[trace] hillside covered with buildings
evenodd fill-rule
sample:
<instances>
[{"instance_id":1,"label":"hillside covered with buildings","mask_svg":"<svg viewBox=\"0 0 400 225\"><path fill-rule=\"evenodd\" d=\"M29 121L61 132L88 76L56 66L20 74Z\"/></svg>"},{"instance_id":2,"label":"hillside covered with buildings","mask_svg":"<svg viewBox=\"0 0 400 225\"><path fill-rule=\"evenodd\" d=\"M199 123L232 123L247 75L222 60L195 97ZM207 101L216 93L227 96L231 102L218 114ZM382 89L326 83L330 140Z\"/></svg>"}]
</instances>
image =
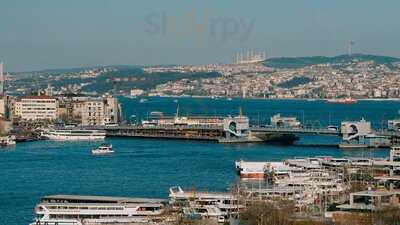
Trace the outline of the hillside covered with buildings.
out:
<instances>
[{"instance_id":1,"label":"hillside covered with buildings","mask_svg":"<svg viewBox=\"0 0 400 225\"><path fill-rule=\"evenodd\" d=\"M11 95L26 95L37 94L37 89L44 89L51 85L54 94L61 95L75 93L94 96L103 94L124 95L177 96L210 96L256 98L341 98L345 97L362 98L400 98L399 86L400 82L400 59L391 57L356 54L330 57L313 57L273 58L260 62L224 64L164 66L143 67L135 66L103 66L90 68L63 70L51 70L23 73L12 73L7 76L7 92Z\"/></svg>"}]
</instances>

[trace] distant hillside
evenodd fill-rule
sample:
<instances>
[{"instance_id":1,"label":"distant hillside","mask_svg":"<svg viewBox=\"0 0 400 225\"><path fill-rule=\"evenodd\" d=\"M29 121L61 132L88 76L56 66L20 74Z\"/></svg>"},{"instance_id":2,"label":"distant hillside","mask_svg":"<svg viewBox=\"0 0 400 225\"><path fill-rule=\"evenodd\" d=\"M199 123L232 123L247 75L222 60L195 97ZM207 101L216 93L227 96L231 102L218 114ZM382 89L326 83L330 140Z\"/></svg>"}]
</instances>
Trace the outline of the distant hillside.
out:
<instances>
[{"instance_id":1,"label":"distant hillside","mask_svg":"<svg viewBox=\"0 0 400 225\"><path fill-rule=\"evenodd\" d=\"M19 76L30 75L34 74L49 75L53 75L69 73L74 73L83 71L88 70L93 70L107 68L114 68L119 70L122 69L138 69L143 68L140 66L132 65L113 65L109 66L98 66L84 67L68 68L52 69L48 69L33 71L16 72L12 72L11 74Z\"/></svg>"},{"instance_id":2,"label":"distant hillside","mask_svg":"<svg viewBox=\"0 0 400 225\"><path fill-rule=\"evenodd\" d=\"M83 88L84 91L94 91L102 93L112 91L110 90L116 89L121 90L126 92L133 88L137 88L145 90L149 90L160 84L165 83L169 81L173 82L184 78L190 79L211 78L220 76L220 74L216 72L204 73L175 73L170 72L156 73L147 73L140 69L122 69L124 70L113 71L115 72L104 73L99 76L93 81L88 85Z\"/></svg>"},{"instance_id":3,"label":"distant hillside","mask_svg":"<svg viewBox=\"0 0 400 225\"><path fill-rule=\"evenodd\" d=\"M281 83L277 85L278 87L287 88L292 88L301 85L306 84L312 81L313 80L307 77L297 77L297 76L291 79Z\"/></svg>"},{"instance_id":4,"label":"distant hillside","mask_svg":"<svg viewBox=\"0 0 400 225\"><path fill-rule=\"evenodd\" d=\"M82 91L89 92L96 92L100 94L108 92L114 93L119 92L129 93L130 89L137 88L142 89L147 91L159 85L169 81L173 82L182 79L192 79L211 78L220 76L221 74L217 72L180 73L174 72L150 73L144 72L142 68L135 66L111 66L112 70L108 72L101 72L97 77L93 78L86 77L82 78L78 76L70 75L76 72L81 72L85 69L72 69L46 70L29 73L28 72L16 74L14 75L19 78L8 82L8 85L14 89L22 88L28 93L46 88L49 83L57 90L75 85L83 84ZM92 67L95 68L105 68L103 67Z\"/></svg>"},{"instance_id":5,"label":"distant hillside","mask_svg":"<svg viewBox=\"0 0 400 225\"><path fill-rule=\"evenodd\" d=\"M391 57L385 56L369 55L359 54L355 54L350 56L348 55L343 55L331 57L322 56L302 57L291 57L271 58L264 62L264 65L271 67L278 68L299 68L319 64L324 64L329 63L333 64L344 63L348 63L354 61L373 61L379 64L385 64L390 65L396 62L400 62L400 58Z\"/></svg>"}]
</instances>

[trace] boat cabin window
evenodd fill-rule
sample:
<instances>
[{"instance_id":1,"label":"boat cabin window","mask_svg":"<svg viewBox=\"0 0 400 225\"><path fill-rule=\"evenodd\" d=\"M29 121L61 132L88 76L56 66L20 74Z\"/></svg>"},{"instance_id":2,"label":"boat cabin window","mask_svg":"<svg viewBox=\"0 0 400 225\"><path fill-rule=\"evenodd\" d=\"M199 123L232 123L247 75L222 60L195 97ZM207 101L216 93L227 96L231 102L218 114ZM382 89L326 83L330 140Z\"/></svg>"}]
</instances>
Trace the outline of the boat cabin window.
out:
<instances>
[{"instance_id":1,"label":"boat cabin window","mask_svg":"<svg viewBox=\"0 0 400 225\"><path fill-rule=\"evenodd\" d=\"M363 162L367 163L370 161L367 159L359 159L354 162Z\"/></svg>"},{"instance_id":2,"label":"boat cabin window","mask_svg":"<svg viewBox=\"0 0 400 225\"><path fill-rule=\"evenodd\" d=\"M93 199L79 199L55 198L44 198L43 197L42 202L53 203L118 203L118 201L116 200L111 200Z\"/></svg>"},{"instance_id":3,"label":"boat cabin window","mask_svg":"<svg viewBox=\"0 0 400 225\"><path fill-rule=\"evenodd\" d=\"M346 159L333 159L330 161L335 162L339 162L337 163L344 162L345 163L349 161Z\"/></svg>"},{"instance_id":4,"label":"boat cabin window","mask_svg":"<svg viewBox=\"0 0 400 225\"><path fill-rule=\"evenodd\" d=\"M139 211L155 211L161 209L158 207L140 207L136 210Z\"/></svg>"},{"instance_id":5,"label":"boat cabin window","mask_svg":"<svg viewBox=\"0 0 400 225\"><path fill-rule=\"evenodd\" d=\"M196 210L200 213L207 213L208 212L207 209L203 208L199 208Z\"/></svg>"}]
</instances>

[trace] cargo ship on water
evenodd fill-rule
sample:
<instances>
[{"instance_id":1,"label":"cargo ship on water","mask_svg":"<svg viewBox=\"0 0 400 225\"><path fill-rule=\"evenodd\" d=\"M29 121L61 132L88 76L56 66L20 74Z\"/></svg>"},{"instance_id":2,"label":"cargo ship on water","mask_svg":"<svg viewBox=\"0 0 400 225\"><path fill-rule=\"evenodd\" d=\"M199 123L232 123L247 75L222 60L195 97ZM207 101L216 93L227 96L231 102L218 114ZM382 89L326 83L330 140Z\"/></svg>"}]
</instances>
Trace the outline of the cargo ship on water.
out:
<instances>
[{"instance_id":1,"label":"cargo ship on water","mask_svg":"<svg viewBox=\"0 0 400 225\"><path fill-rule=\"evenodd\" d=\"M342 98L332 99L327 99L326 101L327 103L338 104L354 104L358 102L358 100L350 97L346 98Z\"/></svg>"}]
</instances>

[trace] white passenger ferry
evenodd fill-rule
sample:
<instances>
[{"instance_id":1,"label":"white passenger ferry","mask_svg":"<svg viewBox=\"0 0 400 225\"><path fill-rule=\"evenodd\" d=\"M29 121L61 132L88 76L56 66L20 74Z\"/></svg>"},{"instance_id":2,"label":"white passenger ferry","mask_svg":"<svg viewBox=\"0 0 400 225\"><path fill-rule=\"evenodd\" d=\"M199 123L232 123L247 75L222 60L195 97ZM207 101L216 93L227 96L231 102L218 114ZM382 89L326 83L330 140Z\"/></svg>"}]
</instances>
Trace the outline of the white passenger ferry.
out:
<instances>
[{"instance_id":1,"label":"white passenger ferry","mask_svg":"<svg viewBox=\"0 0 400 225\"><path fill-rule=\"evenodd\" d=\"M105 131L100 130L96 130L74 129L60 129L58 130L46 130L41 133L41 136L47 139L54 140L69 141L69 140L73 141L84 140L100 140L105 139L106 135Z\"/></svg>"},{"instance_id":2,"label":"white passenger ferry","mask_svg":"<svg viewBox=\"0 0 400 225\"><path fill-rule=\"evenodd\" d=\"M183 208L184 216L194 217L199 216L199 217L211 219L219 223L227 222L230 217L238 215L239 211L243 206L239 204L239 201L237 197L230 193L201 192L189 191L184 191L181 187L171 187L169 193L170 203L173 208Z\"/></svg>"},{"instance_id":3,"label":"white passenger ferry","mask_svg":"<svg viewBox=\"0 0 400 225\"><path fill-rule=\"evenodd\" d=\"M136 198L114 197L92 196L58 195L43 197L36 207L35 212L36 216L35 221L30 225L81 225L94 224L98 225L105 224L149 224L160 215L164 212L166 201L161 199L150 199Z\"/></svg>"}]
</instances>

